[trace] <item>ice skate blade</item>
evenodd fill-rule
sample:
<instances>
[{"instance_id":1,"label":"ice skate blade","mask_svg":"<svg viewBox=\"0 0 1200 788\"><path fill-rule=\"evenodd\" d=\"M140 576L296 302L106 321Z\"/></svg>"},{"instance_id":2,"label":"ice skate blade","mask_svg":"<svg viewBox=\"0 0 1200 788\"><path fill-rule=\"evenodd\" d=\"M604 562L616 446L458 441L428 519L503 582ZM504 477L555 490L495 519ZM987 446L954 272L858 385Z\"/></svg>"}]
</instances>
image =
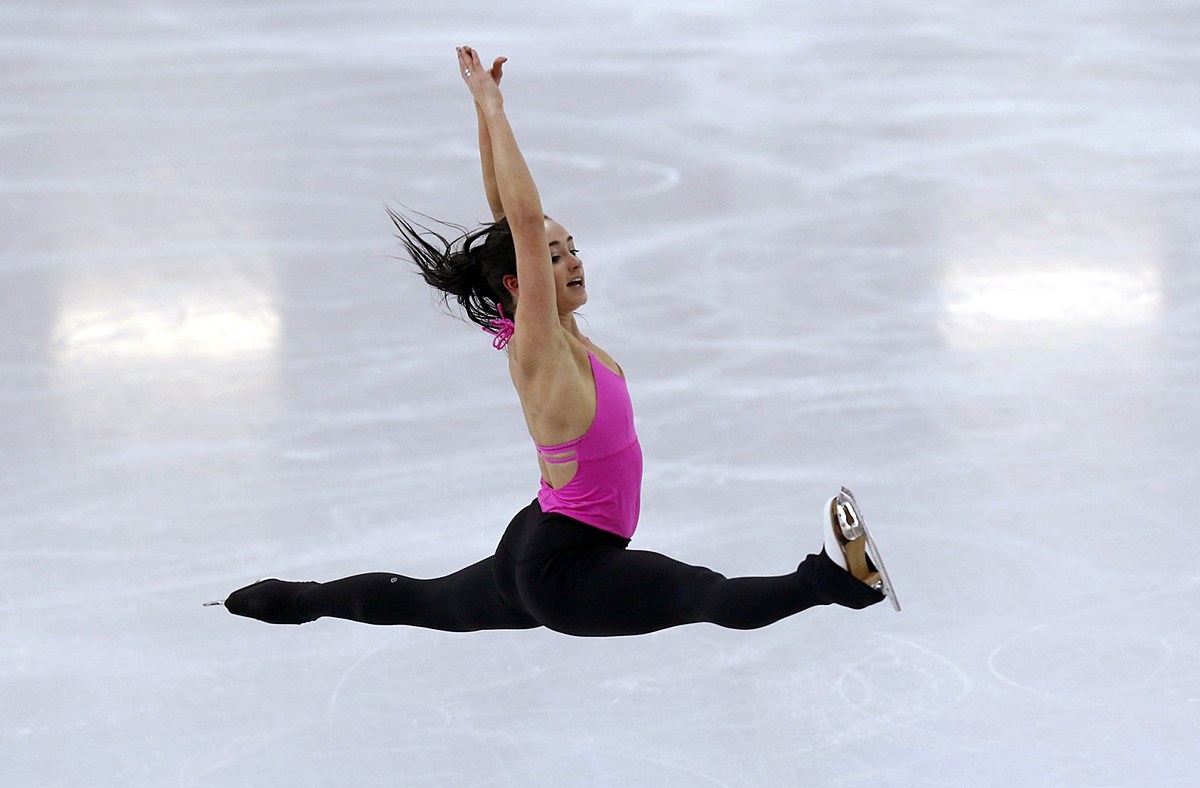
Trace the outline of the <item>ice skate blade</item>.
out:
<instances>
[{"instance_id":1,"label":"ice skate blade","mask_svg":"<svg viewBox=\"0 0 1200 788\"><path fill-rule=\"evenodd\" d=\"M861 538L865 542L863 548L871 570L878 578L877 590L881 591L887 598L896 612L901 612L901 607L878 548L858 508L852 492L843 486L836 500L839 528L844 535L849 531L858 533L856 537L847 541Z\"/></svg>"},{"instance_id":2,"label":"ice skate blade","mask_svg":"<svg viewBox=\"0 0 1200 788\"><path fill-rule=\"evenodd\" d=\"M852 504L848 501L839 501L836 508L839 527L842 537L848 542L852 542L863 537L864 531L859 518Z\"/></svg>"}]
</instances>

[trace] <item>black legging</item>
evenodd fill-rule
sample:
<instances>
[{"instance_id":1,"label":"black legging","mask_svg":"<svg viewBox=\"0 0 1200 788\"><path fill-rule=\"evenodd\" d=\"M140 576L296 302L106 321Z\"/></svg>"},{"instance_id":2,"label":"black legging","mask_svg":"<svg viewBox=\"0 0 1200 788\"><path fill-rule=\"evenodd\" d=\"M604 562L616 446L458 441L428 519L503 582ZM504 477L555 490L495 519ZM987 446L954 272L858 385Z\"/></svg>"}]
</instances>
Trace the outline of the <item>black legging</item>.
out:
<instances>
[{"instance_id":1,"label":"black legging","mask_svg":"<svg viewBox=\"0 0 1200 788\"><path fill-rule=\"evenodd\" d=\"M850 576L823 553L808 556L795 572L783 576L728 579L709 569L688 565L657 553L627 549L628 540L559 514L541 512L536 500L513 517L494 555L443 578L422 580L389 573L368 573L325 583L291 583L267 580L232 593L225 603L230 612L274 623L301 623L327 616L383 625L401 624L455 632L545 627L575 636L612 636L641 634L690 623L707 622L734 629L752 629L767 625L815 605L838 604L857 609L882 601L884 595Z\"/></svg>"}]
</instances>

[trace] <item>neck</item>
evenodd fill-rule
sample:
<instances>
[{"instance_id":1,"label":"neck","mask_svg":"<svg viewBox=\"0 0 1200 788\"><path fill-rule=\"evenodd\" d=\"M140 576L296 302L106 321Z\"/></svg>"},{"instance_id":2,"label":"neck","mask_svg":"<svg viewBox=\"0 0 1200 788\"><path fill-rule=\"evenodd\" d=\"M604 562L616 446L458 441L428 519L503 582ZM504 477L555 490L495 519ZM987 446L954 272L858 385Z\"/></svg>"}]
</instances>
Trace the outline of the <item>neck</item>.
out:
<instances>
[{"instance_id":1,"label":"neck","mask_svg":"<svg viewBox=\"0 0 1200 788\"><path fill-rule=\"evenodd\" d=\"M572 336L582 341L582 335L579 331L574 312L568 313L559 315L560 325Z\"/></svg>"}]
</instances>

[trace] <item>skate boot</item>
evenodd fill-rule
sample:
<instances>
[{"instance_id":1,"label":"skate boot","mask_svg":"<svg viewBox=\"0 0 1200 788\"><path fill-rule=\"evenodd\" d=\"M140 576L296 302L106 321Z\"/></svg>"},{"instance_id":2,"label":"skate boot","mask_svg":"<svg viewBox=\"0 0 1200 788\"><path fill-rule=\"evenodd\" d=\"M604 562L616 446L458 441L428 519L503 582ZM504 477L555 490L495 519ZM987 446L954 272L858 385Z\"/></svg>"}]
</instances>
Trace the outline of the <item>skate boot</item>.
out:
<instances>
[{"instance_id":1,"label":"skate boot","mask_svg":"<svg viewBox=\"0 0 1200 788\"><path fill-rule=\"evenodd\" d=\"M303 611L302 598L303 592L319 584L312 581L301 582L285 581L273 578L266 578L233 592L223 601L207 602L204 606L223 605L230 613L274 624L303 624L318 618Z\"/></svg>"},{"instance_id":2,"label":"skate boot","mask_svg":"<svg viewBox=\"0 0 1200 788\"><path fill-rule=\"evenodd\" d=\"M862 517L852 493L843 486L838 495L830 499L826 507L825 551L832 560L854 577L885 595L897 612L901 609L878 549Z\"/></svg>"}]
</instances>

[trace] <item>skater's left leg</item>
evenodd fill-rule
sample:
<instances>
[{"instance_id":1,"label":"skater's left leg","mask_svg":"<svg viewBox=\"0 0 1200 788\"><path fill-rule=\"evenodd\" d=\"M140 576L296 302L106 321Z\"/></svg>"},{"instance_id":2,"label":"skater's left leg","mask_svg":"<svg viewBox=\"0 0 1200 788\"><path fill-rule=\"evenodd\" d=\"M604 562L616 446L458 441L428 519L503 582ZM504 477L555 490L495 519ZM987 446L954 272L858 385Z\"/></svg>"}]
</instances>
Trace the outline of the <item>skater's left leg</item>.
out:
<instances>
[{"instance_id":1,"label":"skater's left leg","mask_svg":"<svg viewBox=\"0 0 1200 788\"><path fill-rule=\"evenodd\" d=\"M445 577L432 579L415 579L391 573L368 573L322 584L308 593L312 610L319 615L383 625L406 625L445 631L462 632L501 629L522 629L538 627L539 623L525 611L506 604L496 590L492 556L473 565Z\"/></svg>"},{"instance_id":2,"label":"skater's left leg","mask_svg":"<svg viewBox=\"0 0 1200 788\"><path fill-rule=\"evenodd\" d=\"M433 579L416 579L393 573L366 573L325 583L266 580L236 591L224 603L232 613L272 623L305 623L321 617L332 617L379 625L407 625L439 630L461 632L491 629L522 629L540 626L527 612L504 603L497 591L493 571L494 558L490 557L447 576Z\"/></svg>"}]
</instances>

